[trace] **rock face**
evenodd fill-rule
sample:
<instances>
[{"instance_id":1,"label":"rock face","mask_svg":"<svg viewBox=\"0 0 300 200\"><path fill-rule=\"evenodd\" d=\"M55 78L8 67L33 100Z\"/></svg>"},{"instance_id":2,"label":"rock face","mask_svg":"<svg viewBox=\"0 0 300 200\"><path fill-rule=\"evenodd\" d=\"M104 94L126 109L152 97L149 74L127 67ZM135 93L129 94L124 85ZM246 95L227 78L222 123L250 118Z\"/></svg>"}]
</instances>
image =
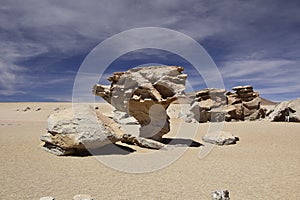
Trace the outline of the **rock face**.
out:
<instances>
[{"instance_id":1,"label":"rock face","mask_svg":"<svg viewBox=\"0 0 300 200\"><path fill-rule=\"evenodd\" d=\"M47 151L56 155L68 155L87 151L89 149L96 149L105 145L121 141L127 143L134 144L143 147L154 149L159 149L165 147L162 143L144 138L134 136L126 134L120 129L119 125L115 123L115 121L105 116L91 106L85 106L77 106L73 108L57 112L49 116L48 121L48 132L40 137L41 141L45 142L43 148Z\"/></svg>"},{"instance_id":2,"label":"rock face","mask_svg":"<svg viewBox=\"0 0 300 200\"><path fill-rule=\"evenodd\" d=\"M223 131L219 131L221 132L214 133L211 135L207 135L203 136L202 140L205 142L211 143L212 144L223 145L227 145L236 144L237 141L239 141L239 138L228 132Z\"/></svg>"},{"instance_id":3,"label":"rock face","mask_svg":"<svg viewBox=\"0 0 300 200\"><path fill-rule=\"evenodd\" d=\"M284 101L277 105L274 109L269 115L269 120L272 121L283 121L296 122L300 122L300 98L297 99L289 101Z\"/></svg>"},{"instance_id":4,"label":"rock face","mask_svg":"<svg viewBox=\"0 0 300 200\"><path fill-rule=\"evenodd\" d=\"M254 120L265 117L265 111L260 106L260 102L261 100L258 93L253 91L253 86L238 86L233 88L236 93L227 92L223 89L215 89L211 88L202 90L196 93L196 96L194 100L191 105L190 114L189 112L187 122L190 121L205 122L209 121L214 122L218 121L247 120Z\"/></svg>"},{"instance_id":5,"label":"rock face","mask_svg":"<svg viewBox=\"0 0 300 200\"><path fill-rule=\"evenodd\" d=\"M153 67L134 68L124 72L118 72L107 79L112 82L110 86L104 86L98 84L94 86L93 91L94 94L100 96L113 106L118 111L122 111L135 118L141 126L140 129L140 136L157 140L161 140L163 135L170 131L169 117L166 111L170 104L183 94L185 87L185 81L188 75L180 73L184 70L182 67L172 66L151 66Z\"/></svg>"}]
</instances>

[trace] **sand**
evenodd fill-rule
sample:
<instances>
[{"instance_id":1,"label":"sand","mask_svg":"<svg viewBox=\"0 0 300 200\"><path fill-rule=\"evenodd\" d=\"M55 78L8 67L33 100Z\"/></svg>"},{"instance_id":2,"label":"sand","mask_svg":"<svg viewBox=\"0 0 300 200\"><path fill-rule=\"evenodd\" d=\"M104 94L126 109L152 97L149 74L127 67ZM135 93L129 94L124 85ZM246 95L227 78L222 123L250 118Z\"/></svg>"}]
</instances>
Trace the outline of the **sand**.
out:
<instances>
[{"instance_id":1,"label":"sand","mask_svg":"<svg viewBox=\"0 0 300 200\"><path fill-rule=\"evenodd\" d=\"M163 169L149 173L135 174L118 171L106 166L93 156L77 157L70 156L64 157L58 157L42 150L39 136L46 131L47 123L47 117L57 107L61 109L71 107L71 103L0 103L0 144L1 154L0 159L1 163L0 172L0 199L38 199L44 196L54 196L56 200L65 200L70 199L77 194L89 194L96 199L211 199L211 191L221 189L229 189L231 198L237 200L245 199L249 200L266 199L298 199L300 195L300 123L274 123L265 121L247 122L237 122L225 123L224 130L239 136L240 140L236 145L215 147L211 153L203 159L198 159L199 151L204 147L189 147L185 153L177 160ZM200 138L207 132L209 123L201 124L193 140L203 143ZM135 152L128 152L121 156L130 158L137 154L152 151L130 146ZM180 123L180 119L171 119L172 131L168 137L172 137ZM171 116L175 117L178 113L178 104L170 108ZM101 104L99 108L105 112L109 112L111 108L108 104ZM28 105L32 109L25 112L21 111ZM40 106L41 111L34 111ZM186 128L191 126L185 123ZM189 128L184 131L188 132Z\"/></svg>"}]
</instances>

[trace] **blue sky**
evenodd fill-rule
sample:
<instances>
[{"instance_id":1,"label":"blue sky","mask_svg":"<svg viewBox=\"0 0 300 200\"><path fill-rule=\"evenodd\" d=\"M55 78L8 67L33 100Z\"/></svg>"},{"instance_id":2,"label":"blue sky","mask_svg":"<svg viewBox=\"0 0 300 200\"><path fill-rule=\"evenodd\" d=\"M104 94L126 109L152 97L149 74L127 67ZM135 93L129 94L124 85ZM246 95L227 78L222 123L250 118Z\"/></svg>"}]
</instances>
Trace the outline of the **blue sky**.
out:
<instances>
[{"instance_id":1,"label":"blue sky","mask_svg":"<svg viewBox=\"0 0 300 200\"><path fill-rule=\"evenodd\" d=\"M72 0L52 1L38 0L2 0L0 6L0 101L71 101L74 80L78 69L86 56L94 47L107 38L122 31L134 28L151 26L169 28L183 33L195 39L203 46L213 59L221 72L226 89L231 89L232 86L251 84L263 97L276 101L280 101L300 97L300 86L299 82L300 74L300 1L259 1L233 1L165 0L139 1L135 0L92 0L86 1ZM188 62L178 56L171 53L153 49L145 49L124 55L111 64L107 70L107 74L114 71L120 71L146 63L159 63L184 66L189 76L189 81L196 90L206 86L199 74L194 73L193 68Z\"/></svg>"}]
</instances>

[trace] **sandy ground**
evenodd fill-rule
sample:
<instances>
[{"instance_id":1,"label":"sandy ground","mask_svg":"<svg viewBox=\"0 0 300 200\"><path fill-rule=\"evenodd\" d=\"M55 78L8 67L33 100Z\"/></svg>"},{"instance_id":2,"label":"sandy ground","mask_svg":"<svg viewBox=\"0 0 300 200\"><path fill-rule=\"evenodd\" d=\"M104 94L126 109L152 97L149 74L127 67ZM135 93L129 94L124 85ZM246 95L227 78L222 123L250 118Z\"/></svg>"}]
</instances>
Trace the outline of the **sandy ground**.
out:
<instances>
[{"instance_id":1,"label":"sandy ground","mask_svg":"<svg viewBox=\"0 0 300 200\"><path fill-rule=\"evenodd\" d=\"M61 109L72 106L67 103L0 103L0 144L1 154L0 159L1 163L0 172L0 199L38 199L43 196L54 196L56 200L65 200L70 199L77 194L90 194L96 199L211 199L211 191L221 189L228 189L232 200L283 199L299 199L300 195L300 124L292 123L273 123L264 121L252 122L239 122L225 123L224 130L229 131L240 137L240 141L235 145L219 147L215 147L211 153L203 159L198 159L199 151L204 147L189 147L185 153L177 160L164 168L153 172L138 174L127 173L110 168L95 158L98 156L72 157L58 157L42 150L39 136L46 131L47 123L47 117L56 107ZM200 138L207 132L210 123L197 125L199 128L193 140L203 143ZM125 154L117 156L129 158L151 151L133 147L127 147L133 149ZM180 119L172 119L172 131L168 137L173 136L180 125ZM178 105L170 107L170 116L176 116L178 112ZM105 112L109 112L111 107L102 103L99 108ZM190 132L189 124L184 124L186 133ZM25 112L21 111L28 105L32 109ZM106 157L112 157L116 156L107 154ZM41 107L40 111L34 110Z\"/></svg>"}]
</instances>

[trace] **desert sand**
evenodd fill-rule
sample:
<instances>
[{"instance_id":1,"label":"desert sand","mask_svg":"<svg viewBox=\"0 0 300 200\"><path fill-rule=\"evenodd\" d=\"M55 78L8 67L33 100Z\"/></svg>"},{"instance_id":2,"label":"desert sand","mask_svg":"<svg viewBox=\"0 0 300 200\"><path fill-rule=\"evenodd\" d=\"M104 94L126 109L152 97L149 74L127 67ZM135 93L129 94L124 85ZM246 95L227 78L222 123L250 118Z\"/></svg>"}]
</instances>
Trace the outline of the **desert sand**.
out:
<instances>
[{"instance_id":1,"label":"desert sand","mask_svg":"<svg viewBox=\"0 0 300 200\"><path fill-rule=\"evenodd\" d=\"M199 152L204 146L188 147L187 151L177 160L163 169L148 173L137 174L127 173L110 168L102 163L93 156L68 156L58 157L41 149L40 135L46 131L48 115L54 112L55 107L61 109L71 107L71 103L0 103L1 168L0 191L0 199L38 199L44 196L53 196L57 200L65 200L70 199L77 194L88 194L97 199L211 199L211 191L222 189L229 189L231 199L239 200L276 199L298 199L300 195L300 144L300 123L269 122L264 120L252 122L235 122L225 123L223 130L228 131L239 137L240 141L236 145L222 146L216 146L210 154L202 159L198 158ZM173 137L181 121L177 118L180 105L172 105L169 109L171 120L171 132L164 137ZM203 144L201 138L207 131L210 123L197 124L199 128L193 140ZM154 151L134 146L126 145L133 150L121 156L128 157L147 152ZM99 103L99 109L105 113L110 112L112 108L109 104ZM28 105L31 109L25 112L23 111ZM188 128L184 131L189 132Z\"/></svg>"}]
</instances>

